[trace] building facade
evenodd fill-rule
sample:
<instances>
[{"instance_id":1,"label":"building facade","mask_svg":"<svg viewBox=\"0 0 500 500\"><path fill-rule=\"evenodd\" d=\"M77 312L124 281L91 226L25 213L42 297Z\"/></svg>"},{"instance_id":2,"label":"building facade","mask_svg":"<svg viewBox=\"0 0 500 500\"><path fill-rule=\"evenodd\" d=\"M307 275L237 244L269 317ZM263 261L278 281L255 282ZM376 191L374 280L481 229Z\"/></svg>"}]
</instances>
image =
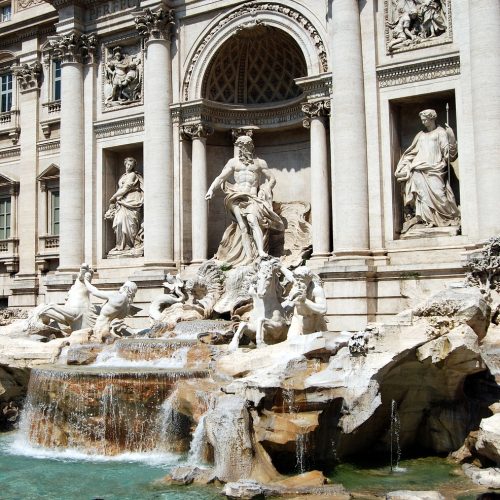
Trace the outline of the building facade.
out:
<instances>
[{"instance_id":1,"label":"building facade","mask_svg":"<svg viewBox=\"0 0 500 500\"><path fill-rule=\"evenodd\" d=\"M139 284L138 303L144 307L160 292L167 272L189 272L215 253L228 222L222 192L206 202L206 189L234 154L234 140L241 135L252 135L258 156L265 159L276 178L274 202L284 205L302 202L312 250L308 262L323 278L329 302L330 329L360 329L369 321L382 321L447 284L462 279L465 254L499 232L500 144L500 3L496 0L287 0L275 1L196 0L159 2L147 0L78 1L4 0L0 1L0 295L5 306L30 307L45 301L62 301L82 261L95 268L97 286L115 288L129 278ZM134 320L144 324L146 312Z\"/></svg>"}]
</instances>

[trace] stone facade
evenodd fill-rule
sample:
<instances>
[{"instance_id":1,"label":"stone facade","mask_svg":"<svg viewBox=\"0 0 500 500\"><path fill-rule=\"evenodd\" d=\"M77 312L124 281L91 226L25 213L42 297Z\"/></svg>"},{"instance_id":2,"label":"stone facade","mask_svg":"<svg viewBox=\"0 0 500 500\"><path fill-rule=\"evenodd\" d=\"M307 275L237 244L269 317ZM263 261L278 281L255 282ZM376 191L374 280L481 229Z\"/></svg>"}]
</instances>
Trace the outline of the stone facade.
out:
<instances>
[{"instance_id":1,"label":"stone facade","mask_svg":"<svg viewBox=\"0 0 500 500\"><path fill-rule=\"evenodd\" d=\"M382 321L463 276L464 254L500 231L500 213L497 202L500 183L500 58L494 48L500 46L500 5L497 0L424 0L370 2L351 0L296 0L266 1L214 0L183 1L123 0L106 2L53 0L33 1L12 0L10 20L5 15L0 26L0 298L11 307L31 307L44 302L61 303L83 261L96 270L93 282L100 288L115 289L129 278L138 284L136 303L144 308L161 290L167 273L196 266L214 254L229 223L221 191L205 202L207 187L235 153L234 140L242 134L251 134L258 156L264 159L276 180L273 197L275 203L300 202L310 205L312 254L308 265L323 279L332 330L362 330L368 321ZM457 139L459 155L442 154L441 183L430 190L434 195L449 185L460 215L458 228L427 227L413 237L404 237L405 208L402 184L394 177L398 163L422 129L418 112L434 109L442 131L447 123ZM133 157L145 200L136 221L142 221L140 251L115 255L116 235L112 217L105 217L111 198L123 182L124 159ZM147 324L145 311L134 318L138 326Z\"/></svg>"}]
</instances>

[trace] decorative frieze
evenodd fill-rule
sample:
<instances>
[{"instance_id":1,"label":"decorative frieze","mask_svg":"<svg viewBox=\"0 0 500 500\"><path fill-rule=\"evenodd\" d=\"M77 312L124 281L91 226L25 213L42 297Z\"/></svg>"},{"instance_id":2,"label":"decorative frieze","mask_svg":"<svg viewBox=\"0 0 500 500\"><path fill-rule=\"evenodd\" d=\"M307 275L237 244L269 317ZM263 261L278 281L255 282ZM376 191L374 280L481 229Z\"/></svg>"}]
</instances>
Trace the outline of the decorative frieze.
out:
<instances>
[{"instance_id":1,"label":"decorative frieze","mask_svg":"<svg viewBox=\"0 0 500 500\"><path fill-rule=\"evenodd\" d=\"M20 147L12 147L8 148L4 148L0 149L0 160L5 159L19 157L20 155Z\"/></svg>"},{"instance_id":2,"label":"decorative frieze","mask_svg":"<svg viewBox=\"0 0 500 500\"><path fill-rule=\"evenodd\" d=\"M70 33L65 35L49 38L49 42L52 49L52 59L59 59L63 62L75 62L80 63L93 62L97 47L98 41L96 34L82 34L76 31Z\"/></svg>"},{"instance_id":3,"label":"decorative frieze","mask_svg":"<svg viewBox=\"0 0 500 500\"><path fill-rule=\"evenodd\" d=\"M185 104L177 104L172 107L172 118L174 122L179 122L183 124L188 124L201 122L210 123L216 128L221 129L228 129L239 127L273 128L285 123L287 124L300 123L303 118L303 113L301 107L302 101L302 97L284 105L280 105L263 109L248 108L240 109L242 108L234 109L233 107L205 100L200 100Z\"/></svg>"},{"instance_id":4,"label":"decorative frieze","mask_svg":"<svg viewBox=\"0 0 500 500\"><path fill-rule=\"evenodd\" d=\"M330 98L332 90L332 75L330 71L329 73L311 77L309 76L295 79L295 83L303 90L303 94L308 100L312 101L320 99Z\"/></svg>"},{"instance_id":5,"label":"decorative frieze","mask_svg":"<svg viewBox=\"0 0 500 500\"><path fill-rule=\"evenodd\" d=\"M384 0L386 49L388 53L395 53L452 42L452 27L451 0Z\"/></svg>"},{"instance_id":6,"label":"decorative frieze","mask_svg":"<svg viewBox=\"0 0 500 500\"><path fill-rule=\"evenodd\" d=\"M48 151L59 150L60 148L60 140L55 140L51 141L47 141L41 142L37 145L37 150L39 153Z\"/></svg>"},{"instance_id":7,"label":"decorative frieze","mask_svg":"<svg viewBox=\"0 0 500 500\"><path fill-rule=\"evenodd\" d=\"M167 10L163 8L153 11L151 9L147 8L135 16L134 20L136 28L140 36L146 39L162 39L169 40L175 21L173 10Z\"/></svg>"},{"instance_id":8,"label":"decorative frieze","mask_svg":"<svg viewBox=\"0 0 500 500\"><path fill-rule=\"evenodd\" d=\"M98 139L120 135L135 133L144 131L144 115L131 117L121 120L108 121L94 124L94 128L96 136Z\"/></svg>"},{"instance_id":9,"label":"decorative frieze","mask_svg":"<svg viewBox=\"0 0 500 500\"><path fill-rule=\"evenodd\" d=\"M42 65L39 61L35 61L29 64L27 63L20 65L16 65L12 66L12 72L16 77L20 87L21 92L26 92L31 90L35 90L40 88L43 72Z\"/></svg>"},{"instance_id":10,"label":"decorative frieze","mask_svg":"<svg viewBox=\"0 0 500 500\"><path fill-rule=\"evenodd\" d=\"M312 23L301 13L289 7L274 3L263 3L251 2L234 11L220 21L204 38L197 48L190 61L184 82L184 86L183 93L185 102L189 99L189 86L194 68L196 62L211 40L229 23L237 19L249 15L255 16L260 12L276 12L286 16L302 26L305 32L311 37L316 48L323 72L328 72L328 65L326 48L320 35ZM260 24L260 20L256 20L252 25ZM239 30L243 27L239 25Z\"/></svg>"},{"instance_id":11,"label":"decorative frieze","mask_svg":"<svg viewBox=\"0 0 500 500\"><path fill-rule=\"evenodd\" d=\"M17 10L23 10L40 4L43 3L43 0L18 0L17 5Z\"/></svg>"},{"instance_id":12,"label":"decorative frieze","mask_svg":"<svg viewBox=\"0 0 500 500\"><path fill-rule=\"evenodd\" d=\"M444 77L452 76L460 74L460 60L459 56L455 56L445 58L401 66L397 66L385 69L381 69L377 71L378 81L381 88L411 83L428 80L433 80Z\"/></svg>"}]
</instances>

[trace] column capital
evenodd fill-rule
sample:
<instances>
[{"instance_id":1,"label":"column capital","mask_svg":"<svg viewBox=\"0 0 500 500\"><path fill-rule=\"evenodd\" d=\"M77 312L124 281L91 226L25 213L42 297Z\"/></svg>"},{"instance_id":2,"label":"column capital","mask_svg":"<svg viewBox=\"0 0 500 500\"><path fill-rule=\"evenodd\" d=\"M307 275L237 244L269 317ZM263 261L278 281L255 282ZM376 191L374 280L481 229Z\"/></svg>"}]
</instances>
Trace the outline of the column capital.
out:
<instances>
[{"instance_id":1,"label":"column capital","mask_svg":"<svg viewBox=\"0 0 500 500\"><path fill-rule=\"evenodd\" d=\"M145 9L138 13L134 17L134 21L136 29L141 37L143 37L146 41L157 40L162 40L169 41L171 35L175 24L175 18L173 10L169 10L162 7L154 11L148 8Z\"/></svg>"},{"instance_id":2,"label":"column capital","mask_svg":"<svg viewBox=\"0 0 500 500\"><path fill-rule=\"evenodd\" d=\"M320 118L328 116L330 112L331 108L331 102L329 98L325 100L307 102L302 104L302 110L305 115L303 122L303 126L309 129L310 125L310 121L315 118Z\"/></svg>"},{"instance_id":3,"label":"column capital","mask_svg":"<svg viewBox=\"0 0 500 500\"><path fill-rule=\"evenodd\" d=\"M181 134L184 139L190 139L192 140L197 138L201 139L202 138L206 138L214 133L214 128L202 122L190 125L183 125L181 128Z\"/></svg>"},{"instance_id":4,"label":"column capital","mask_svg":"<svg viewBox=\"0 0 500 500\"><path fill-rule=\"evenodd\" d=\"M21 92L27 92L33 90L37 90L40 88L42 73L42 64L36 59L33 63L27 63L20 65L13 65L11 69L19 84Z\"/></svg>"},{"instance_id":5,"label":"column capital","mask_svg":"<svg viewBox=\"0 0 500 500\"><path fill-rule=\"evenodd\" d=\"M96 34L83 34L78 31L74 30L69 33L62 35L53 37L49 37L49 42L53 52L53 59L59 59L63 62L74 63L81 63L92 62L97 48L98 40Z\"/></svg>"}]
</instances>

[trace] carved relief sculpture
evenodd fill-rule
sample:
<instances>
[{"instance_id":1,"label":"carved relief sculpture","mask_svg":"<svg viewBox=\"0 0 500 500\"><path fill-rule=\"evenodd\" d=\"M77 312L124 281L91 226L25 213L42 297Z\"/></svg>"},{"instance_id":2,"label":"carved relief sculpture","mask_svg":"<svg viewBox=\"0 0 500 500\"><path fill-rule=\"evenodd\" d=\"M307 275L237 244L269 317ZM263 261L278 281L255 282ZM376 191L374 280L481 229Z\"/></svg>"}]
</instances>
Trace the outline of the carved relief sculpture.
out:
<instances>
[{"instance_id":1,"label":"carved relief sculpture","mask_svg":"<svg viewBox=\"0 0 500 500\"><path fill-rule=\"evenodd\" d=\"M128 255L129 256L141 256L143 253L143 243L142 210L144 201L143 180L142 176L135 170L137 163L134 158L130 157L124 160L125 172L120 178L118 182L118 189L110 199L110 203L109 208L103 217L107 220L112 220L112 226L115 233L116 241L115 247L108 253L108 257Z\"/></svg>"},{"instance_id":2,"label":"carved relief sculpture","mask_svg":"<svg viewBox=\"0 0 500 500\"><path fill-rule=\"evenodd\" d=\"M105 105L108 107L119 105L125 105L140 101L142 93L142 70L141 57L140 53L132 54L126 54L124 49L120 46L117 46L112 49L107 51L107 60L105 64L105 74L106 84L104 89L105 99Z\"/></svg>"},{"instance_id":3,"label":"carved relief sculpture","mask_svg":"<svg viewBox=\"0 0 500 500\"><path fill-rule=\"evenodd\" d=\"M396 179L404 185L405 222L401 233L414 232L422 228L453 226L457 229L460 224L460 213L456 203L454 195L449 183L449 163L457 159L458 155L456 140L452 129L445 123L445 128L436 125L437 114L434 110L430 109L418 113L426 130L418 133L410 146L403 154L397 166L395 173Z\"/></svg>"},{"instance_id":4,"label":"carved relief sculpture","mask_svg":"<svg viewBox=\"0 0 500 500\"><path fill-rule=\"evenodd\" d=\"M449 4L446 0L386 0L387 30L387 48L390 53L397 50L412 49L424 45L451 40Z\"/></svg>"},{"instance_id":5,"label":"carved relief sculpture","mask_svg":"<svg viewBox=\"0 0 500 500\"><path fill-rule=\"evenodd\" d=\"M212 198L214 189L219 187L226 193L225 208L233 220L232 224L226 229L215 258L232 265L248 264L253 262L257 257L267 257L269 247L269 236L271 231L284 232L284 225L282 219L273 211L272 202L272 190L276 182L265 161L254 156L254 145L251 137L245 135L238 138L234 145L238 148L238 155L228 161L220 175L213 182L206 194L207 201ZM230 185L227 181L233 176L235 183ZM261 183L261 177L265 177L265 181Z\"/></svg>"}]
</instances>

